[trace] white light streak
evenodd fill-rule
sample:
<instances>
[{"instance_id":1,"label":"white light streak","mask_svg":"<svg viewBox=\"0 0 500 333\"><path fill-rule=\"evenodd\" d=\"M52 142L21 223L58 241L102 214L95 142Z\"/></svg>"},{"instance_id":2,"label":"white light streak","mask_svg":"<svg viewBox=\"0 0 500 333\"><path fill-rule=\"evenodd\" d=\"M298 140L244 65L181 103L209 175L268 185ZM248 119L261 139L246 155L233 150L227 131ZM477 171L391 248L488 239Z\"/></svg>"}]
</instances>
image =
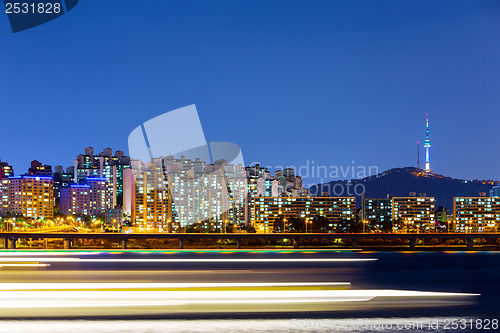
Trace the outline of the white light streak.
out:
<instances>
[{"instance_id":1,"label":"white light streak","mask_svg":"<svg viewBox=\"0 0 500 333\"><path fill-rule=\"evenodd\" d=\"M84 291L0 291L0 308L78 307L143 306L201 304L252 304L285 303L351 302L365 302L377 297L433 297L478 296L477 294L434 292L395 290L256 290L249 291L243 290L185 291L96 291L88 290Z\"/></svg>"},{"instance_id":2,"label":"white light streak","mask_svg":"<svg viewBox=\"0 0 500 333\"><path fill-rule=\"evenodd\" d=\"M21 263L17 264L0 264L0 268L5 267L46 267L51 265L49 264L48 264L30 263Z\"/></svg>"},{"instance_id":3,"label":"white light streak","mask_svg":"<svg viewBox=\"0 0 500 333\"><path fill-rule=\"evenodd\" d=\"M98 259L66 258L54 258L32 257L27 258L0 258L0 262L15 261L17 262L22 261L56 262L78 262L82 263L89 262L101 262L124 263L137 263L141 262L148 263L162 262L185 263L193 262L194 263L210 263L214 262L218 263L231 262L238 262L242 263L249 262L260 262L264 263L269 262L273 263L280 262L307 262L305 263L314 262L360 262L375 261L379 259L369 258L356 259L344 258L321 258L281 259L275 259L271 258L265 259L237 259L233 258L223 259L159 259L154 258L132 259L118 259L102 258Z\"/></svg>"},{"instance_id":4,"label":"white light streak","mask_svg":"<svg viewBox=\"0 0 500 333\"><path fill-rule=\"evenodd\" d=\"M229 288L254 287L261 287L265 288L276 287L304 287L327 286L341 286L350 285L350 282L266 282L261 283L0 283L0 290L57 290L80 289L149 289L154 289L169 288L173 289L180 288L220 288L225 287Z\"/></svg>"},{"instance_id":5,"label":"white light streak","mask_svg":"<svg viewBox=\"0 0 500 333\"><path fill-rule=\"evenodd\" d=\"M34 256L32 255L41 256L59 256L70 255L74 256L83 255L96 255L102 253L100 252L71 252L67 251L63 252L42 252L38 251L28 252L17 252L13 251L11 252L2 252L0 249L0 257L9 256L15 256L13 257L22 256Z\"/></svg>"}]
</instances>

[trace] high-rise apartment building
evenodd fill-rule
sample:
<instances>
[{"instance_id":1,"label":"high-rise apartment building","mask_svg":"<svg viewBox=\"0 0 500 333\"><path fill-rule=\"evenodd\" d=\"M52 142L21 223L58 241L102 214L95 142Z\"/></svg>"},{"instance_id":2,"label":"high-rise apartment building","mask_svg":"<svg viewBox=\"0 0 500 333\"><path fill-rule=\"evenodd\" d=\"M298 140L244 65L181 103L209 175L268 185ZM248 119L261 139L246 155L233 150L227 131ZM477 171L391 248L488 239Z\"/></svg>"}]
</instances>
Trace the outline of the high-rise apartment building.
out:
<instances>
[{"instance_id":1,"label":"high-rise apartment building","mask_svg":"<svg viewBox=\"0 0 500 333\"><path fill-rule=\"evenodd\" d=\"M4 216L9 210L9 178L0 178L0 216Z\"/></svg>"},{"instance_id":2,"label":"high-rise apartment building","mask_svg":"<svg viewBox=\"0 0 500 333\"><path fill-rule=\"evenodd\" d=\"M363 205L363 223L365 223L366 230L371 231L382 231L387 222L392 222L392 198L365 198Z\"/></svg>"},{"instance_id":3,"label":"high-rise apartment building","mask_svg":"<svg viewBox=\"0 0 500 333\"><path fill-rule=\"evenodd\" d=\"M500 231L500 197L456 197L454 200L454 214L455 232L495 232Z\"/></svg>"},{"instance_id":4,"label":"high-rise apartment building","mask_svg":"<svg viewBox=\"0 0 500 333\"><path fill-rule=\"evenodd\" d=\"M64 173L63 167L58 165L59 166L55 166L53 175L54 183L54 195L56 203L56 207L58 206L60 199L60 197L61 189L70 185L73 181L73 177L72 170L68 170L69 168Z\"/></svg>"},{"instance_id":5,"label":"high-rise apartment building","mask_svg":"<svg viewBox=\"0 0 500 333\"><path fill-rule=\"evenodd\" d=\"M213 230L223 230L227 225L232 224L245 225L245 218L246 176L245 169L240 165L232 165L223 160L217 160L212 165L198 159L193 160L182 157L178 159L168 156L162 159L164 173L171 198L173 222L175 228L184 228L194 224L202 222L210 225Z\"/></svg>"},{"instance_id":6,"label":"high-rise apartment building","mask_svg":"<svg viewBox=\"0 0 500 333\"><path fill-rule=\"evenodd\" d=\"M124 210L131 215L131 220L134 227L143 232L171 232L172 212L169 193L167 186L167 181L163 174L162 166L155 163L151 163L145 164L139 163L134 169L128 169L124 170Z\"/></svg>"},{"instance_id":7,"label":"high-rise apartment building","mask_svg":"<svg viewBox=\"0 0 500 333\"><path fill-rule=\"evenodd\" d=\"M0 216L4 215L8 212L9 200L9 192L8 188L9 184L9 177L14 176L14 172L12 167L6 162L2 162L0 159Z\"/></svg>"},{"instance_id":8,"label":"high-rise apartment building","mask_svg":"<svg viewBox=\"0 0 500 333\"><path fill-rule=\"evenodd\" d=\"M222 159L209 164L198 159L175 158L171 155L163 158L155 159L150 163L146 164L133 160L133 169L125 171L124 188L125 205L124 210L132 215L132 220L139 229L144 230L149 228L164 231L170 230L179 231L200 223L207 225L213 230L222 230L230 224L245 225L247 182L245 170L242 166L229 164Z\"/></svg>"},{"instance_id":9,"label":"high-rise apartment building","mask_svg":"<svg viewBox=\"0 0 500 333\"><path fill-rule=\"evenodd\" d=\"M255 198L262 197L277 197L283 195L285 187L277 180L273 177L267 168L262 167L258 164L244 168L246 172L247 191L245 220L247 225L252 223L255 219L254 210L249 208L253 206Z\"/></svg>"},{"instance_id":10,"label":"high-rise apartment building","mask_svg":"<svg viewBox=\"0 0 500 333\"><path fill-rule=\"evenodd\" d=\"M428 197L423 194L421 196L397 197L392 198L392 217L395 224L394 230L399 232L406 231L428 231L433 229L435 221L435 197Z\"/></svg>"},{"instance_id":11,"label":"high-rise apartment building","mask_svg":"<svg viewBox=\"0 0 500 333\"><path fill-rule=\"evenodd\" d=\"M90 185L84 184L69 184L69 185L60 189L60 210L61 214L66 215L79 215L86 216L90 215Z\"/></svg>"},{"instance_id":12,"label":"high-rise apartment building","mask_svg":"<svg viewBox=\"0 0 500 333\"><path fill-rule=\"evenodd\" d=\"M33 176L44 176L51 177L53 176L52 171L52 166L43 164L37 160L33 160L30 167L27 172L26 175Z\"/></svg>"},{"instance_id":13,"label":"high-rise apartment building","mask_svg":"<svg viewBox=\"0 0 500 333\"><path fill-rule=\"evenodd\" d=\"M17 214L21 214L26 217L39 218L53 218L54 214L54 201L53 178L45 176L26 176L10 177L9 180L9 194L8 198L9 204L8 211Z\"/></svg>"},{"instance_id":14,"label":"high-rise apartment building","mask_svg":"<svg viewBox=\"0 0 500 333\"><path fill-rule=\"evenodd\" d=\"M225 220L223 225L233 224L241 226L247 225L250 223L247 219L247 209L248 183L245 170L241 165L227 164L224 160L220 160L218 167L224 172L222 181L226 188L226 196L224 197L225 203L223 217Z\"/></svg>"},{"instance_id":15,"label":"high-rise apartment building","mask_svg":"<svg viewBox=\"0 0 500 333\"><path fill-rule=\"evenodd\" d=\"M295 170L292 168L284 168L286 169L275 171L275 179L279 182L282 187L283 191L282 195L285 196L298 197L307 195L307 190L303 188L303 182L302 177L295 175Z\"/></svg>"},{"instance_id":16,"label":"high-rise apartment building","mask_svg":"<svg viewBox=\"0 0 500 333\"><path fill-rule=\"evenodd\" d=\"M272 232L274 227L274 223L278 218L289 219L296 217L304 218L311 221L317 217L326 217L330 222L334 231L337 226L343 222L354 222L356 211L356 197L256 197L250 209L254 218L254 226L257 232L264 233Z\"/></svg>"},{"instance_id":17,"label":"high-rise apartment building","mask_svg":"<svg viewBox=\"0 0 500 333\"><path fill-rule=\"evenodd\" d=\"M0 179L3 179L8 178L14 176L14 171L11 165L10 165L6 162L2 162L0 159Z\"/></svg>"},{"instance_id":18,"label":"high-rise apartment building","mask_svg":"<svg viewBox=\"0 0 500 333\"><path fill-rule=\"evenodd\" d=\"M113 207L112 185L107 178L103 177L87 177L86 182L90 187L90 216L105 216L105 211Z\"/></svg>"},{"instance_id":19,"label":"high-rise apartment building","mask_svg":"<svg viewBox=\"0 0 500 333\"><path fill-rule=\"evenodd\" d=\"M86 147L84 154L78 155L74 162L73 171L73 181L76 183L89 177L105 177L111 185L111 189L113 206L123 206L123 170L130 168L130 158L124 155L124 151L116 151L114 155L111 148L106 148L98 155L94 155L94 149L91 147Z\"/></svg>"},{"instance_id":20,"label":"high-rise apartment building","mask_svg":"<svg viewBox=\"0 0 500 333\"><path fill-rule=\"evenodd\" d=\"M89 177L84 181L83 181L78 184L71 184L61 189L60 210L63 215L72 215L95 216L104 217L108 209L112 208L111 186L107 179L108 178Z\"/></svg>"}]
</instances>

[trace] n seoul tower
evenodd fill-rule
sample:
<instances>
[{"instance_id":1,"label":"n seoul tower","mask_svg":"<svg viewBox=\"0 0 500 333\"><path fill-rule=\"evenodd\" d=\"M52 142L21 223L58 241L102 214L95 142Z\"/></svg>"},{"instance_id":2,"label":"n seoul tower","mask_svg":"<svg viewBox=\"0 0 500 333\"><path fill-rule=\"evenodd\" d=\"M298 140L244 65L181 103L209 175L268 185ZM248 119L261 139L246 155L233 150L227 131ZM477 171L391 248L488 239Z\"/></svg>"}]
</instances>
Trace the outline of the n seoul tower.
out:
<instances>
[{"instance_id":1,"label":"n seoul tower","mask_svg":"<svg viewBox=\"0 0 500 333\"><path fill-rule=\"evenodd\" d=\"M429 137L429 118L427 113L426 116L426 139L424 143L425 153L425 171L427 172L431 172L430 165L430 151L431 143Z\"/></svg>"}]
</instances>

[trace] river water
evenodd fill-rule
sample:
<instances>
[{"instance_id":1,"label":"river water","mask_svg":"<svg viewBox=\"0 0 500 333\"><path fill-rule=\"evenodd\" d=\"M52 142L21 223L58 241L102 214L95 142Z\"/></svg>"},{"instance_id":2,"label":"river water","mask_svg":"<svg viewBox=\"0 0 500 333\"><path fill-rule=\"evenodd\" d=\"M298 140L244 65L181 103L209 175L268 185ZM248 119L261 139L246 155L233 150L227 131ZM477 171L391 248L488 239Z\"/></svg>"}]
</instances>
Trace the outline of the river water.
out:
<instances>
[{"instance_id":1,"label":"river water","mask_svg":"<svg viewBox=\"0 0 500 333\"><path fill-rule=\"evenodd\" d=\"M47 267L34 269L1 267L0 282L6 285L14 283L90 284L139 283L296 283L349 282L348 290L396 290L480 294L469 299L442 303L439 297L417 304L411 298L387 305L383 303L370 307L345 306L337 302L331 306L309 309L299 303L285 312L280 310L281 302L264 308L249 306L247 311L215 311L168 313L127 312L111 315L97 306L96 314L69 315L63 310L56 310L50 317L38 316L36 310L17 318L0 319L0 332L74 332L280 332L449 332L494 331L500 316L500 252L366 252L305 250L251 251L186 251L50 252L1 252L0 263L12 257L29 262L48 263ZM58 258L74 260L51 261ZM327 261L331 259L341 259L346 261ZM373 301L357 303L368 304Z\"/></svg>"}]
</instances>

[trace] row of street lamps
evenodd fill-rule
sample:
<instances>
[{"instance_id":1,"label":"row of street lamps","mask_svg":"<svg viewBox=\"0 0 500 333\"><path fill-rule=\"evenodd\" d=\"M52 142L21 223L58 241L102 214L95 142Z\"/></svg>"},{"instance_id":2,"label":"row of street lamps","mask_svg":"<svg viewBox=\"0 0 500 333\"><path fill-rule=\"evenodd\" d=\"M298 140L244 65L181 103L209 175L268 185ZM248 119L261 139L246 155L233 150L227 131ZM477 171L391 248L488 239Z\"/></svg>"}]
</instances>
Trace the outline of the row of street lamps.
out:
<instances>
[{"instance_id":1,"label":"row of street lamps","mask_svg":"<svg viewBox=\"0 0 500 333\"><path fill-rule=\"evenodd\" d=\"M311 224L311 227L313 222L308 219L310 218L306 218L306 231L304 232L308 233L308 225ZM287 220L285 217L283 220L283 232L286 233L286 224Z\"/></svg>"}]
</instances>

